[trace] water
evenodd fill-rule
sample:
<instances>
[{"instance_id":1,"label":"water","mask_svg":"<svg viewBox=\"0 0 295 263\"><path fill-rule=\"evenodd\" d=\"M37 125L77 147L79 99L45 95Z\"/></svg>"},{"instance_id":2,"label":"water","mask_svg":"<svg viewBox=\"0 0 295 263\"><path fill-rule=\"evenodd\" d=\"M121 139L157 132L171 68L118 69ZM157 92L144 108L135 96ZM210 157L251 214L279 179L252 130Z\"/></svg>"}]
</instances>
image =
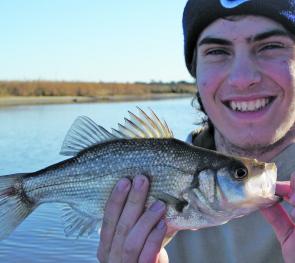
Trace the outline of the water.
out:
<instances>
[{"instance_id":1,"label":"water","mask_svg":"<svg viewBox=\"0 0 295 263\"><path fill-rule=\"evenodd\" d=\"M144 109L150 107L158 114L161 119L165 119L177 138L184 140L189 132L197 126L192 124L201 118L190 105L191 99L176 99L174 100L134 102L87 104L61 105L37 106L26 106L0 109L0 121L1 125L0 134L0 175L22 172L32 172L66 158L59 155L60 148L65 135L75 118L80 115L86 115L106 128L115 127L118 122L122 122L124 116L128 116L126 111L130 110L136 113L136 105ZM96 253L98 242L98 235L94 235L89 238L74 239L65 237L61 218L60 205L46 204L36 209L16 230L9 238L0 242L0 262L12 263L17 262L43 263L47 262L80 263L97 262Z\"/></svg>"}]
</instances>

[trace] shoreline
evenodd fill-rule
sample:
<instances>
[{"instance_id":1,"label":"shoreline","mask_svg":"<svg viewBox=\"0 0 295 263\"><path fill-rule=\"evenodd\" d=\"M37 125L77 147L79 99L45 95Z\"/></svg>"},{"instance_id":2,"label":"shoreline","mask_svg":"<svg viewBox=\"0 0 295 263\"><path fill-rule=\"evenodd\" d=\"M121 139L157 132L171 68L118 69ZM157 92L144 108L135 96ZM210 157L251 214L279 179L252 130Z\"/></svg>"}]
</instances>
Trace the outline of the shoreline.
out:
<instances>
[{"instance_id":1,"label":"shoreline","mask_svg":"<svg viewBox=\"0 0 295 263\"><path fill-rule=\"evenodd\" d=\"M92 103L120 102L129 101L133 101L156 100L174 99L183 98L189 98L189 97L193 98L194 95L189 93L165 93L163 94L156 94L134 95L127 95L105 96L95 97L73 96L51 96L29 97L18 96L8 97L0 97L0 107L22 106L27 105L38 105L69 104Z\"/></svg>"}]
</instances>

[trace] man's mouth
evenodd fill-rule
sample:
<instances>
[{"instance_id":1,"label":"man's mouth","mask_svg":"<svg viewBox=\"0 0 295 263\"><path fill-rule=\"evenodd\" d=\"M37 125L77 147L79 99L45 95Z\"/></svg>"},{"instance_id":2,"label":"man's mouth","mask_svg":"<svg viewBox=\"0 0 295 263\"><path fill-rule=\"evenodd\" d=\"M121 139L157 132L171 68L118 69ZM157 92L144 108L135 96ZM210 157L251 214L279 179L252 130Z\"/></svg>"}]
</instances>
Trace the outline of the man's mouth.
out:
<instances>
[{"instance_id":1,"label":"man's mouth","mask_svg":"<svg viewBox=\"0 0 295 263\"><path fill-rule=\"evenodd\" d=\"M271 96L269 97L268 97L244 101L242 100L236 101L238 100L232 100L225 102L225 105L232 110L238 112L256 112L261 110L265 108L271 104L274 101L275 97Z\"/></svg>"}]
</instances>

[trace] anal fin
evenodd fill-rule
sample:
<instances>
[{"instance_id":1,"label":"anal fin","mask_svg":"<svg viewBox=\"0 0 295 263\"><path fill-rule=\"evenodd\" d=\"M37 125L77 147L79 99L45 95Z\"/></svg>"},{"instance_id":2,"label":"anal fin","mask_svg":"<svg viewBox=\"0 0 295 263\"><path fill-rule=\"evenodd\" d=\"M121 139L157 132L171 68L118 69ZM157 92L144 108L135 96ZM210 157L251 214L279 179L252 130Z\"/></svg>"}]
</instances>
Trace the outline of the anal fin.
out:
<instances>
[{"instance_id":1,"label":"anal fin","mask_svg":"<svg viewBox=\"0 0 295 263\"><path fill-rule=\"evenodd\" d=\"M64 231L66 236L76 236L74 237L78 238L81 236L89 236L96 230L98 225L99 219L92 216L86 213L80 209L76 206L67 205L62 209L63 213L63 218L65 226Z\"/></svg>"}]
</instances>

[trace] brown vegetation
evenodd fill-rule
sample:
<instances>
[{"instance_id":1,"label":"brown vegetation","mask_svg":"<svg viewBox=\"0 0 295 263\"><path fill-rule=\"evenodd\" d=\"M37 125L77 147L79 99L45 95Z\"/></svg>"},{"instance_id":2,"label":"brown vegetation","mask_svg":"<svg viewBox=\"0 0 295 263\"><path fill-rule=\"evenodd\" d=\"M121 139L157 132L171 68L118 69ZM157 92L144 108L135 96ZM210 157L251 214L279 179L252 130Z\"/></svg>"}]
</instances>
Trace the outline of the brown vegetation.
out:
<instances>
[{"instance_id":1,"label":"brown vegetation","mask_svg":"<svg viewBox=\"0 0 295 263\"><path fill-rule=\"evenodd\" d=\"M148 94L185 93L193 94L195 92L195 88L194 84L182 81L183 82L176 82L164 83L160 82L142 83L141 82L135 83L108 83L100 82L96 83L78 82L65 82L43 81L0 81L0 97L15 96L84 96L91 97L133 95L139 96Z\"/></svg>"}]
</instances>

